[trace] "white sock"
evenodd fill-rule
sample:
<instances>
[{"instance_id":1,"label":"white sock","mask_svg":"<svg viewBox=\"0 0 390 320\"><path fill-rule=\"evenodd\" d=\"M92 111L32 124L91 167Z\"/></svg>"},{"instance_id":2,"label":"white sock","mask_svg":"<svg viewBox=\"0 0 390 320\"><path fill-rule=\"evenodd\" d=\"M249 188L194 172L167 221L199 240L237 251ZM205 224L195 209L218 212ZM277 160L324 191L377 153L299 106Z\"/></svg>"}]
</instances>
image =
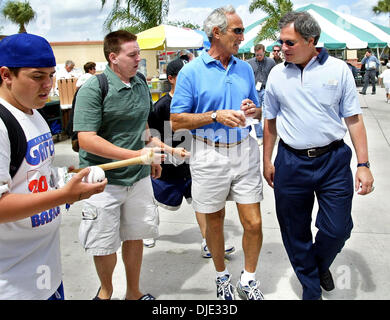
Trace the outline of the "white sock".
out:
<instances>
[{"instance_id":1,"label":"white sock","mask_svg":"<svg viewBox=\"0 0 390 320\"><path fill-rule=\"evenodd\" d=\"M240 281L242 285L247 286L251 280L255 280L256 272L252 273L248 272L244 269L242 274L241 275Z\"/></svg>"},{"instance_id":2,"label":"white sock","mask_svg":"<svg viewBox=\"0 0 390 320\"><path fill-rule=\"evenodd\" d=\"M225 275L230 275L230 274L227 268L225 266L225 270L221 272L218 272L217 270L216 274L216 278L223 277Z\"/></svg>"},{"instance_id":3,"label":"white sock","mask_svg":"<svg viewBox=\"0 0 390 320\"><path fill-rule=\"evenodd\" d=\"M206 245L206 239L204 238L202 238L202 245Z\"/></svg>"}]
</instances>

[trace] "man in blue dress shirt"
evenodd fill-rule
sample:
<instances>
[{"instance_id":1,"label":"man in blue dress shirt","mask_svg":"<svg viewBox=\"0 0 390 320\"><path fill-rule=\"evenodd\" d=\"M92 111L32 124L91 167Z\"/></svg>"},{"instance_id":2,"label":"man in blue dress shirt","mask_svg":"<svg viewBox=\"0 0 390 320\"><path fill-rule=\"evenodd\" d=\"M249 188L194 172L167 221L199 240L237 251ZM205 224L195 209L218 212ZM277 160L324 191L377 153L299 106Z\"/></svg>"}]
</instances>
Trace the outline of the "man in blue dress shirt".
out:
<instances>
[{"instance_id":1,"label":"man in blue dress shirt","mask_svg":"<svg viewBox=\"0 0 390 320\"><path fill-rule=\"evenodd\" d=\"M351 215L351 210L354 187L350 165L352 150L342 141L348 128L356 153L358 166L355 178L355 191L363 195L373 191L373 178L369 167L366 132L357 97L353 76L345 62L329 56L325 49L317 50L315 46L320 36L321 30L317 22L306 12L289 12L279 21L280 33L280 42L287 61L272 68L267 82L264 106L265 127L264 132L264 177L269 185L274 188L276 210L284 245L295 272L303 288L303 299L321 299L322 295L321 287L328 291L333 289L334 285L329 268L349 237L353 226ZM312 212L315 196L318 201L319 208L316 220L317 233L313 244L311 229ZM277 155L273 165L271 161L273 148L278 134L280 138ZM347 128L343 124L343 117Z\"/></svg>"},{"instance_id":2,"label":"man in blue dress shirt","mask_svg":"<svg viewBox=\"0 0 390 320\"><path fill-rule=\"evenodd\" d=\"M362 59L361 64L365 66L364 83L362 90L358 93L365 95L370 82L372 83L372 94L376 94L376 83L375 85L376 78L376 74L377 70L379 67L380 63L378 59L372 53L371 49L367 49L366 52L365 57Z\"/></svg>"}]
</instances>

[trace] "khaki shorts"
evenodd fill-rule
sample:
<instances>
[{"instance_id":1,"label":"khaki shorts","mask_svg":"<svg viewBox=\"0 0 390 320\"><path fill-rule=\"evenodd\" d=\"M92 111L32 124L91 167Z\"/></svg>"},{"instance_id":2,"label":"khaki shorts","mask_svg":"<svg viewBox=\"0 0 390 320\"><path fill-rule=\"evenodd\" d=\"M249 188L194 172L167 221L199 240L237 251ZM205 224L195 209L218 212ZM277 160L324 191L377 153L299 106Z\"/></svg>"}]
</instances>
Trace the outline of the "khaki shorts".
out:
<instances>
[{"instance_id":1,"label":"khaki shorts","mask_svg":"<svg viewBox=\"0 0 390 320\"><path fill-rule=\"evenodd\" d=\"M80 242L87 252L96 256L113 254L119 249L121 242L129 240L139 240L147 238L158 238L158 232L159 216L157 206L154 201L152 185L150 176L140 180L130 187L114 185L107 185L104 192L95 195L84 201L82 215L82 220L79 230L79 236Z\"/></svg>"},{"instance_id":2,"label":"khaki shorts","mask_svg":"<svg viewBox=\"0 0 390 320\"><path fill-rule=\"evenodd\" d=\"M190 167L192 178L192 204L195 211L202 213L214 213L224 208L226 201L234 201L240 204L250 204L260 202L263 198L263 188L260 167L260 151L257 142L253 137L250 136L241 143L236 146L228 148L224 147L216 148L196 139L193 139L190 162Z\"/></svg>"}]
</instances>

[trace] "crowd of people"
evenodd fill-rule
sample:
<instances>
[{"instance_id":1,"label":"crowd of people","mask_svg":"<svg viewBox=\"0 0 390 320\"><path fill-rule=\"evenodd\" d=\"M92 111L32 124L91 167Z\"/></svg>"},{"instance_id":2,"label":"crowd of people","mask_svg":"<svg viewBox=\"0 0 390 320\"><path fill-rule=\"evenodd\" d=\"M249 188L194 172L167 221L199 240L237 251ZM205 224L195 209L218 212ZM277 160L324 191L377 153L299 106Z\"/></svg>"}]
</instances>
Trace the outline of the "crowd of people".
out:
<instances>
[{"instance_id":1,"label":"crowd of people","mask_svg":"<svg viewBox=\"0 0 390 320\"><path fill-rule=\"evenodd\" d=\"M159 235L159 205L177 211L185 197L192 204L202 237L202 255L212 259L216 274L205 280L215 282L217 299L232 300L237 296L246 300L264 300L256 274L263 241L261 207L263 196L263 178L274 191L276 212L285 249L303 290L302 299L317 300L322 298L322 290L334 290L330 266L350 236L353 225L351 211L353 194L366 195L374 190L369 161L366 132L353 77L346 63L330 56L325 48L316 48L322 29L308 12L288 12L279 22L280 35L279 44L273 47L273 58L266 57L263 45L255 46L255 57L247 62L237 58L238 48L244 37L244 23L232 5L214 9L204 22L204 30L211 41L211 48L196 58L178 58L167 65L167 75L172 90L154 105L146 81L137 71L140 60L140 49L135 34L121 30L108 33L104 39L104 54L108 64L103 74L108 83L107 93L103 96L99 80L94 74L95 67L92 63L84 70L91 73L80 86L75 104L73 128L78 134L80 168L141 156L153 150L153 157L149 163L107 171L105 181L97 183L85 183L81 180L90 172L85 168L61 188L57 182L58 175L52 165L54 150L49 128L36 109L44 106L53 84L56 62L52 49L44 38L27 33L9 36L0 42L0 144L1 148L0 187L0 299L64 299L60 257L59 230L62 204L84 200L79 231L80 244L93 258L100 285L93 300L109 300L114 289L112 278L117 262L117 250L121 248L126 277L126 300L155 300L154 293L146 293L139 287L145 239L156 239ZM223 257L236 249L224 243L225 201L234 201L243 230L242 241L243 258L241 272L235 285ZM342 139L349 131L358 162L354 178L350 167L352 150ZM319 208L316 221L317 232L312 242L311 222L315 197ZM26 156L15 172L14 149L15 143ZM17 141L8 133L20 125L25 135ZM41 281L46 267L50 270L50 287ZM250 133L253 118L260 122L256 130L257 141ZM271 160L276 138L280 137L275 162ZM263 144L263 163L262 167L259 144Z\"/></svg>"}]
</instances>

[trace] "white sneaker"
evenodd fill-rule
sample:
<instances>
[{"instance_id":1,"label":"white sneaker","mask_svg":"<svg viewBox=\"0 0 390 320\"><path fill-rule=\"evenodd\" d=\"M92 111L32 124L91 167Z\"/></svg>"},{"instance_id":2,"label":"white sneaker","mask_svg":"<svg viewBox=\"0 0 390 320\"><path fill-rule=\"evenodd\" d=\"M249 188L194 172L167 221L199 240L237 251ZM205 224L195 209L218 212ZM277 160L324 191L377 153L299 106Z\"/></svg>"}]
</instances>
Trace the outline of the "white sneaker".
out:
<instances>
[{"instance_id":1,"label":"white sneaker","mask_svg":"<svg viewBox=\"0 0 390 320\"><path fill-rule=\"evenodd\" d=\"M216 281L217 289L217 299L220 300L235 300L234 293L234 287L231 283L231 276L232 275L228 274L222 277L218 277Z\"/></svg>"},{"instance_id":2,"label":"white sneaker","mask_svg":"<svg viewBox=\"0 0 390 320\"><path fill-rule=\"evenodd\" d=\"M143 245L148 248L151 248L155 246L155 239L151 238L147 239L143 239Z\"/></svg>"},{"instance_id":3,"label":"white sneaker","mask_svg":"<svg viewBox=\"0 0 390 320\"><path fill-rule=\"evenodd\" d=\"M208 248L206 243L202 243L201 246L201 254L203 258L210 258L212 257L210 252ZM235 247L232 245L227 244L226 246L225 244L225 255L229 255L235 252Z\"/></svg>"}]
</instances>

